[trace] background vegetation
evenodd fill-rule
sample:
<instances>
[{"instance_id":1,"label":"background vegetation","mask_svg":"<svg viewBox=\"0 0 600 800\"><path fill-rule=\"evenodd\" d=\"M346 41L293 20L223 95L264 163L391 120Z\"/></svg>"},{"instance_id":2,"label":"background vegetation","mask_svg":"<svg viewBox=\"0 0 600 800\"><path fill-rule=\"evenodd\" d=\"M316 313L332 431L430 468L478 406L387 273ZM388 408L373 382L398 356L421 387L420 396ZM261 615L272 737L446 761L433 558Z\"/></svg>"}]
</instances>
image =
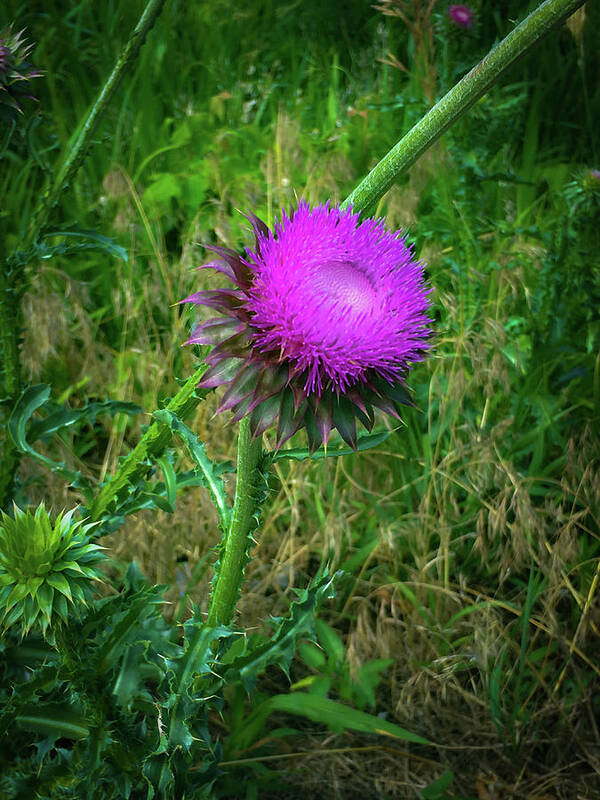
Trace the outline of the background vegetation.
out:
<instances>
[{"instance_id":1,"label":"background vegetation","mask_svg":"<svg viewBox=\"0 0 600 800\"><path fill-rule=\"evenodd\" d=\"M436 355L410 373L418 406L378 450L328 462L279 462L241 606L244 624L258 627L282 609L324 561L347 572L336 599L321 615L318 647L302 645L292 672L293 685L373 711L436 742L429 758L417 757L367 736L325 734L318 724L306 726L292 756L282 734L249 753L250 790L269 797L589 798L600 784L599 628L600 518L599 444L600 376L599 158L600 62L598 5L591 4L526 58L422 159L379 206L390 228L406 228L427 265L435 299ZM268 223L296 198L340 201L419 116L525 14L522 2L475 3L472 29L455 28L444 3L273 1L188 3L170 0L102 126L93 152L60 206L61 218L112 237L128 252L128 260L90 251L40 261L24 302L26 379L51 383L56 397L77 407L89 399L120 398L152 410L191 374L198 354L180 347L192 320L174 303L194 289L219 285L219 278L191 271L205 257L200 244L219 242L238 249L249 243L248 223L239 212L253 211ZM38 44L31 60L47 74L35 82L39 99L25 138L14 137L0 164L0 218L9 251L19 244L48 167L91 103L143 8L141 0L108 0L104 3L7 0L0 11L0 24L13 20ZM190 597L205 606L217 523L202 489L192 488L179 498L174 514L139 514L106 540L116 580L133 557L151 582L170 584L166 614L184 619ZM136 423L118 416L76 438L65 433L52 455L94 476L114 471L118 455L138 440L144 414ZM18 497L62 509L78 502L76 492L24 460ZM220 461L233 458L235 430L214 413L216 398L201 405L192 426ZM275 671L259 690L267 694L286 679ZM252 757L275 756L260 769Z\"/></svg>"}]
</instances>

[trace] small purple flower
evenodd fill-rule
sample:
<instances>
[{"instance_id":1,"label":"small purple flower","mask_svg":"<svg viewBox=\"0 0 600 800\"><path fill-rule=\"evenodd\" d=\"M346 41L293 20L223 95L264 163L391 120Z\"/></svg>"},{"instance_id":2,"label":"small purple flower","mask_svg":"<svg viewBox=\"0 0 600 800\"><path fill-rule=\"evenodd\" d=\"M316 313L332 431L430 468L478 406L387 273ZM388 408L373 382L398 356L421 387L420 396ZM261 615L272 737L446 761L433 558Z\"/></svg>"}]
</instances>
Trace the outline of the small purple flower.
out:
<instances>
[{"instance_id":1,"label":"small purple flower","mask_svg":"<svg viewBox=\"0 0 600 800\"><path fill-rule=\"evenodd\" d=\"M227 386L219 410L234 409L234 421L249 414L252 434L258 436L277 420L277 448L301 427L306 428L311 450L326 442L333 427L349 445L356 447L356 418L371 431L376 407L398 418L398 405L411 403L404 381L410 364L422 359L429 346L428 289L424 283L423 264L415 259L411 247L396 233L386 231L381 220L359 220L359 213L321 205L311 209L306 201L300 201L297 209L282 217L271 232L255 215L249 215L257 241L253 250L247 247L245 257L223 247L208 247L223 260L202 265L224 272L237 288L197 292L183 301L218 309L225 315L197 325L187 343L216 345L206 359L210 366L199 385L205 387Z\"/></svg>"},{"instance_id":2,"label":"small purple flower","mask_svg":"<svg viewBox=\"0 0 600 800\"><path fill-rule=\"evenodd\" d=\"M596 169L591 169L589 173L590 178L594 180L592 181L600 182L600 170Z\"/></svg>"},{"instance_id":3,"label":"small purple flower","mask_svg":"<svg viewBox=\"0 0 600 800\"><path fill-rule=\"evenodd\" d=\"M473 24L473 19L474 15L472 10L468 7L464 5L450 5L448 11L450 17L454 24L463 28L471 28Z\"/></svg>"}]
</instances>

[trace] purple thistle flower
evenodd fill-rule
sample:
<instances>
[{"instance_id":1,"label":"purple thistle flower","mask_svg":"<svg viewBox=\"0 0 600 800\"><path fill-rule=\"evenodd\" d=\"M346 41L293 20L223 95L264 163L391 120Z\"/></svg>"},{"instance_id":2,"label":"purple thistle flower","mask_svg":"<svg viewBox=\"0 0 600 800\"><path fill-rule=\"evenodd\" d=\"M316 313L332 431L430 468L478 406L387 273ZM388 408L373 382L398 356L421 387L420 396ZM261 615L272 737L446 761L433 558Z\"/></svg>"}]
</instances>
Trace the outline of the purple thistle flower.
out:
<instances>
[{"instance_id":1,"label":"purple thistle flower","mask_svg":"<svg viewBox=\"0 0 600 800\"><path fill-rule=\"evenodd\" d=\"M448 11L450 17L457 26L464 28L471 28L473 24L473 19L474 15L472 10L468 7L464 5L450 5Z\"/></svg>"},{"instance_id":2,"label":"purple thistle flower","mask_svg":"<svg viewBox=\"0 0 600 800\"><path fill-rule=\"evenodd\" d=\"M370 431L374 423L374 407L399 418L398 405L411 403L404 381L410 364L422 359L429 346L428 289L424 283L422 263L414 259L412 249L397 233L386 231L381 220L359 221L359 213L321 205L312 209L302 200L295 212L284 214L272 232L254 214L249 216L257 240L254 249L247 248L243 257L226 248L210 247L222 260L198 267L218 269L229 277L237 288L198 292L181 301L214 308L226 315L197 325L186 343L216 345L206 359L210 366L199 385L205 387L227 386L219 411L232 409L236 421L249 414L251 433L257 437L278 419L277 448L302 426L307 430L311 451L327 440L333 427L349 445L356 447L356 417Z\"/></svg>"}]
</instances>

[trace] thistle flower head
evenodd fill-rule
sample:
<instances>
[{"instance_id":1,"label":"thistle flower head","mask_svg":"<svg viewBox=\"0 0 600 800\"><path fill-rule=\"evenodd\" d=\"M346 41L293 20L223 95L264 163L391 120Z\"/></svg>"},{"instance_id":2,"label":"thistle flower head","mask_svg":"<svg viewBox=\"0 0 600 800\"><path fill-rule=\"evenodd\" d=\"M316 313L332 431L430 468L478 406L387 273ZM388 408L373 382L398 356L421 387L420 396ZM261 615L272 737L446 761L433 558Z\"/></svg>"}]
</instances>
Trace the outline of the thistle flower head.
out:
<instances>
[{"instance_id":1,"label":"thistle flower head","mask_svg":"<svg viewBox=\"0 0 600 800\"><path fill-rule=\"evenodd\" d=\"M462 5L449 5L448 13L453 23L459 27L466 28L472 28L474 13L468 6Z\"/></svg>"},{"instance_id":2,"label":"thistle flower head","mask_svg":"<svg viewBox=\"0 0 600 800\"><path fill-rule=\"evenodd\" d=\"M83 604L91 597L90 580L102 578L97 566L103 558L101 547L90 542L88 532L94 524L83 525L81 521L72 521L73 511L59 514L53 525L42 503L33 514L14 506L14 518L2 513L0 520L0 613L5 629L20 621L22 633L26 633L38 622L44 633L54 617L67 622L70 606L77 602Z\"/></svg>"},{"instance_id":3,"label":"thistle flower head","mask_svg":"<svg viewBox=\"0 0 600 800\"><path fill-rule=\"evenodd\" d=\"M356 418L370 431L374 422L374 407L398 417L398 404L411 402L403 382L410 364L421 359L428 348L428 291L423 280L423 264L415 259L411 248L399 234L386 231L381 220L360 221L358 213L322 205L311 208L302 200L294 213L284 213L272 232L254 215L249 216L257 241L242 257L227 248L210 247L220 258L202 266L225 272L236 288L197 292L183 301L215 308L225 315L197 325L187 343L216 345L206 359L210 366L199 385L206 387L227 386L219 410L233 409L235 421L249 414L251 433L258 436L277 420L277 448L301 427L306 428L311 449L326 441L333 427L349 445L356 446Z\"/></svg>"},{"instance_id":4,"label":"thistle flower head","mask_svg":"<svg viewBox=\"0 0 600 800\"><path fill-rule=\"evenodd\" d=\"M24 30L14 33L10 25L0 33L0 122L14 120L18 114L22 112L21 102L23 98L35 99L31 92L30 81L35 78L40 77L43 73L32 66L26 59L33 48L33 44L27 44L23 36Z\"/></svg>"}]
</instances>

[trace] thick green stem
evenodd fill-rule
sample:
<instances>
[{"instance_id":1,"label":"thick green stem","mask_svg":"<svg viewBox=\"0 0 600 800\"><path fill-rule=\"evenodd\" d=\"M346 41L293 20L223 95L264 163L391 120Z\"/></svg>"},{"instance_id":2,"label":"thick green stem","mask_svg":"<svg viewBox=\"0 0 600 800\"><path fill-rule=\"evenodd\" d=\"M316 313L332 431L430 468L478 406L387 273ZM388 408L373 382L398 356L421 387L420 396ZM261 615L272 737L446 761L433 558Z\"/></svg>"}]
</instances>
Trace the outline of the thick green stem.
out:
<instances>
[{"instance_id":1,"label":"thick green stem","mask_svg":"<svg viewBox=\"0 0 600 800\"><path fill-rule=\"evenodd\" d=\"M113 96L120 84L127 69L135 61L148 33L155 23L163 8L165 0L148 0L142 16L131 34L112 71L70 146L49 189L44 195L39 206L34 213L24 244L25 251L32 246L46 227L52 210L56 206L63 191L67 188L86 157L101 118L109 106Z\"/></svg>"},{"instance_id":2,"label":"thick green stem","mask_svg":"<svg viewBox=\"0 0 600 800\"><path fill-rule=\"evenodd\" d=\"M389 152L376 166L342 204L342 208L352 205L356 211L368 211L388 191L399 175L410 167L444 132L478 100L483 96L506 70L553 29L567 18L583 4L585 0L546 0L521 23L435 105Z\"/></svg>"},{"instance_id":3,"label":"thick green stem","mask_svg":"<svg viewBox=\"0 0 600 800\"><path fill-rule=\"evenodd\" d=\"M240 421L238 439L238 455L236 493L230 526L223 544L207 620L208 626L228 625L232 620L239 595L248 558L248 551L251 543L250 535L255 526L254 516L257 512L258 501L257 494L257 469L262 458L262 437L252 440L250 432L249 418L245 417Z\"/></svg>"},{"instance_id":4,"label":"thick green stem","mask_svg":"<svg viewBox=\"0 0 600 800\"><path fill-rule=\"evenodd\" d=\"M103 486L89 509L89 516L92 521L98 521L117 495L123 489L129 484L134 484L148 471L148 458L159 456L169 444L172 438L172 433L168 426L154 421L146 431L136 446L124 460L111 480ZM181 418L186 418L198 404L201 398L195 391L200 379L208 367L205 363L189 378L177 394L170 401L166 408Z\"/></svg>"}]
</instances>

